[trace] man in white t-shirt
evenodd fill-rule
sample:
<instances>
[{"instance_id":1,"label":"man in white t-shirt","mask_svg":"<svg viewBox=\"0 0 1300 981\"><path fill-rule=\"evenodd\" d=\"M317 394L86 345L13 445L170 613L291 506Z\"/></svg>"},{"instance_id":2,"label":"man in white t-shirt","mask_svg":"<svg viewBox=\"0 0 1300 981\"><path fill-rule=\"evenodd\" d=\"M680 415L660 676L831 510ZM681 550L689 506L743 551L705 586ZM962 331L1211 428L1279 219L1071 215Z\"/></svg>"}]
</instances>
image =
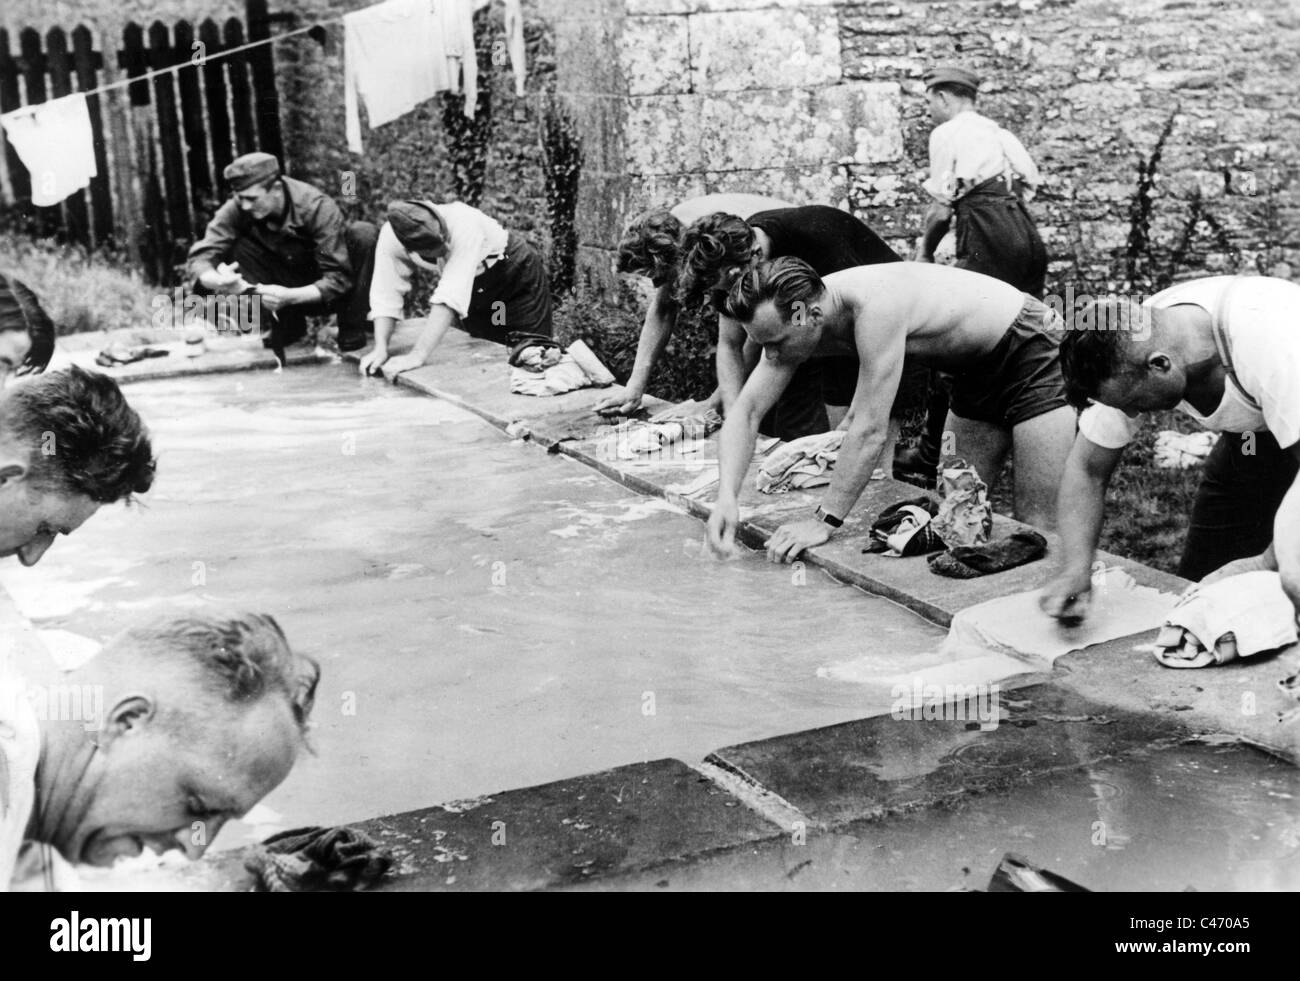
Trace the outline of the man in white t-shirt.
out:
<instances>
[{"instance_id":1,"label":"man in white t-shirt","mask_svg":"<svg viewBox=\"0 0 1300 981\"><path fill-rule=\"evenodd\" d=\"M1058 574L1045 590L1041 602L1044 612L1065 622L1079 622L1088 612L1091 565L1103 522L1105 490L1124 449L1138 429L1140 412L1180 408L1221 438L1206 461L1178 574L1202 582L1255 569L1279 570L1284 589L1300 611L1300 377L1300 285L1272 277L1223 277L1187 281L1152 297L1139 307L1116 301L1095 305L1073 323L1061 348L1061 362L1071 400L1080 407L1093 400L1080 415L1079 432L1063 476L1058 504L1063 549Z\"/></svg>"}]
</instances>

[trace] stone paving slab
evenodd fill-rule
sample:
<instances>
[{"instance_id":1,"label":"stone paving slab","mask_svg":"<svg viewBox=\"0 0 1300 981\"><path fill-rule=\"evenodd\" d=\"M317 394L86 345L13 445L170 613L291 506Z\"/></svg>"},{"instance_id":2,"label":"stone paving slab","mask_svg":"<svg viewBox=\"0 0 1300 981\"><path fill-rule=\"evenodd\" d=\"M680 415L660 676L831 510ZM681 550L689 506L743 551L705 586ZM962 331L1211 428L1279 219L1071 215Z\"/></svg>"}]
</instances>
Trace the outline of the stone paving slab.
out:
<instances>
[{"instance_id":1,"label":"stone paving slab","mask_svg":"<svg viewBox=\"0 0 1300 981\"><path fill-rule=\"evenodd\" d=\"M695 770L676 760L659 760L482 798L377 819L357 825L399 853L399 874L383 884L385 889L431 891L534 890L578 882L601 875L635 870L773 836L780 831Z\"/></svg>"},{"instance_id":2,"label":"stone paving slab","mask_svg":"<svg viewBox=\"0 0 1300 981\"><path fill-rule=\"evenodd\" d=\"M735 772L777 794L821 828L833 829L849 823L950 804L963 796L988 793L1027 783L1057 770L1077 767L1157 742L1175 741L1191 734L1179 721L1160 714L1131 712L1088 699L1055 684L998 693L999 718L995 728L982 727L979 700L949 702L946 719L878 717L721 749L704 761Z\"/></svg>"}]
</instances>

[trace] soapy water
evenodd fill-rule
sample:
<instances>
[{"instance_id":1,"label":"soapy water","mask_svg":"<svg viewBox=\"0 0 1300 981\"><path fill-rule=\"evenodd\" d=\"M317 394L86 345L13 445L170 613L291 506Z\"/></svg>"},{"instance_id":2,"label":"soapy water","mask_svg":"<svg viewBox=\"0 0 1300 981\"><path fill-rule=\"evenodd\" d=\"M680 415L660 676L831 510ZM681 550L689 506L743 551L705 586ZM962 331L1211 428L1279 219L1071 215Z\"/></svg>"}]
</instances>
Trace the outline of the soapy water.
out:
<instances>
[{"instance_id":1,"label":"soapy water","mask_svg":"<svg viewBox=\"0 0 1300 981\"><path fill-rule=\"evenodd\" d=\"M939 648L944 631L890 602L833 581L817 569L775 565L744 549L729 563L710 558L700 523L664 501L635 495L569 459L511 439L467 412L334 366L136 383L127 394L152 428L159 464L157 483L138 508L107 507L31 569L5 566L0 581L36 626L101 641L141 616L222 604L272 613L294 646L322 664L309 755L264 803L261 819L230 825L213 847L241 846L283 827L338 824L668 756L695 762L719 747L892 711L896 687L923 673L926 681L993 682L1024 669L1016 660L945 655ZM859 665L853 673L819 677L818 668L849 660Z\"/></svg>"}]
</instances>

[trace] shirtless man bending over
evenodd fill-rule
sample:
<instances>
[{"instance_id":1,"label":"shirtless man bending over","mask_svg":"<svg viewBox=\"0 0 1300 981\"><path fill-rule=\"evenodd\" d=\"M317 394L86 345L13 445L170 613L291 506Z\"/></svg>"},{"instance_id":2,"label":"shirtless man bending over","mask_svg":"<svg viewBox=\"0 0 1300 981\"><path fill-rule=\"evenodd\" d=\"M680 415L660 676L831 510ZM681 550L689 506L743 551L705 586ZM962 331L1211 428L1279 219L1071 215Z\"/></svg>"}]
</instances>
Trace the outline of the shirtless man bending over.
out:
<instances>
[{"instance_id":1,"label":"shirtless man bending over","mask_svg":"<svg viewBox=\"0 0 1300 981\"><path fill-rule=\"evenodd\" d=\"M846 270L821 278L803 261L785 257L744 273L734 284L726 302L727 312L764 351L727 418L720 437L720 492L708 524L709 545L718 553L730 552L739 518L737 498L752 458L758 420L776 400L800 363L815 355L857 354L859 373L832 482L815 516L780 527L767 541L770 560L792 562L805 549L825 543L856 504L885 447L890 407L902 376L904 355L955 376L947 430L955 435L956 451L989 483L996 479L1009 448L1015 452L1015 512L1018 519L1049 530L1055 528L1055 497L1075 429L1074 413L1068 406L1057 354L1062 324L1047 306L1013 287L983 275L952 267L915 263L889 263Z\"/></svg>"}]
</instances>

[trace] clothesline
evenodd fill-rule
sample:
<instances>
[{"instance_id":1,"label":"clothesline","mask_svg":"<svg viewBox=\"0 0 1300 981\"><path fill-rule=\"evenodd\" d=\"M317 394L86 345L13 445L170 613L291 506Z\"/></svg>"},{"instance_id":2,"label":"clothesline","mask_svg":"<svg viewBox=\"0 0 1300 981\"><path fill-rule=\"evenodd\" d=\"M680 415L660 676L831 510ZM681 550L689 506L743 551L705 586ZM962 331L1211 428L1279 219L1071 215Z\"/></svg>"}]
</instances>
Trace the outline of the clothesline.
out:
<instances>
[{"instance_id":1,"label":"clothesline","mask_svg":"<svg viewBox=\"0 0 1300 981\"><path fill-rule=\"evenodd\" d=\"M151 69L140 75L104 84L88 90L69 93L69 95L88 97L133 84L150 81L154 78L197 66L191 59L179 64L160 69ZM324 20L268 38L246 43L234 48L226 49L209 56L205 55L204 60L215 60L258 47L287 39L327 25L342 22L343 17L339 16ZM39 103L22 106L4 115L13 116L34 112L47 103Z\"/></svg>"}]
</instances>

